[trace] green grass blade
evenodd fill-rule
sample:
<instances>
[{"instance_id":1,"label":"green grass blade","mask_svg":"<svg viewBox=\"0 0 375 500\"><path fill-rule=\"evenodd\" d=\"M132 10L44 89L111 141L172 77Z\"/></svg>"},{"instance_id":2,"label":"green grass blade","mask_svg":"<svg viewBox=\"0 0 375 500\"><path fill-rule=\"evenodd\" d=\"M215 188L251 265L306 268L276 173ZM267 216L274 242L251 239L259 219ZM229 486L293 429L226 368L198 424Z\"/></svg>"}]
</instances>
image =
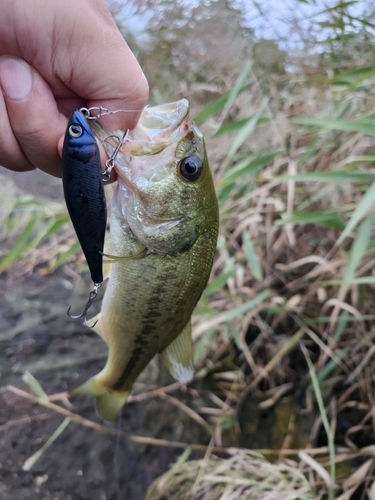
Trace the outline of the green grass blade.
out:
<instances>
[{"instance_id":1,"label":"green grass blade","mask_svg":"<svg viewBox=\"0 0 375 500\"><path fill-rule=\"evenodd\" d=\"M248 311L256 307L265 300L272 294L271 290L265 290L260 293L253 299L240 306L223 312L216 315L215 320L219 323L230 321L236 317L247 312Z\"/></svg>"},{"instance_id":2,"label":"green grass blade","mask_svg":"<svg viewBox=\"0 0 375 500\"><path fill-rule=\"evenodd\" d=\"M231 133L239 131L248 121L249 119L253 118L253 116L251 117L245 118L237 121L226 123L225 123L219 128L215 134L215 136L216 136L227 133ZM267 123L271 120L270 119L266 117L260 117L258 121L259 124L263 124Z\"/></svg>"},{"instance_id":3,"label":"green grass blade","mask_svg":"<svg viewBox=\"0 0 375 500\"><path fill-rule=\"evenodd\" d=\"M334 353L336 354L334 359L330 359L327 363L322 369L317 376L319 383L324 382L326 379L327 381L332 374L332 377L334 373L338 368L341 370L339 363L344 359L351 355L349 349L344 349Z\"/></svg>"},{"instance_id":4,"label":"green grass blade","mask_svg":"<svg viewBox=\"0 0 375 500\"><path fill-rule=\"evenodd\" d=\"M72 245L71 245L69 249L59 255L50 270L53 271L55 270L63 264L69 256L73 254L80 249L80 245L79 241L77 241Z\"/></svg>"},{"instance_id":5,"label":"green grass blade","mask_svg":"<svg viewBox=\"0 0 375 500\"><path fill-rule=\"evenodd\" d=\"M33 217L27 224L24 230L21 234L8 252L6 256L0 261L0 274L8 267L17 260L21 258L25 253L28 246L28 241L38 221L38 217Z\"/></svg>"},{"instance_id":6,"label":"green grass blade","mask_svg":"<svg viewBox=\"0 0 375 500\"><path fill-rule=\"evenodd\" d=\"M375 199L375 182L373 182L353 212L352 216L337 241L337 245L340 245L344 240L355 228L360 221L365 216L367 212L374 203Z\"/></svg>"},{"instance_id":7,"label":"green grass blade","mask_svg":"<svg viewBox=\"0 0 375 500\"><path fill-rule=\"evenodd\" d=\"M322 210L317 210L308 213L304 212L299 212L295 211L291 213L291 218L287 219L280 219L275 221L274 224L277 226L281 226L287 224L297 225L312 224L335 228L336 229L344 229L345 225L343 221L339 216L337 212L333 213L328 211Z\"/></svg>"},{"instance_id":8,"label":"green grass blade","mask_svg":"<svg viewBox=\"0 0 375 500\"><path fill-rule=\"evenodd\" d=\"M295 175L287 175L277 176L273 179L283 181L288 180L292 180L304 182L308 181L319 182L356 182L375 181L375 173L371 172L355 171L347 171L338 170L334 171L329 171L317 172L303 173ZM367 161L375 161L375 156L373 159Z\"/></svg>"},{"instance_id":9,"label":"green grass blade","mask_svg":"<svg viewBox=\"0 0 375 500\"><path fill-rule=\"evenodd\" d=\"M37 397L43 401L49 401L48 395L45 392L40 384L31 373L26 371L22 377L22 379L29 387L34 393Z\"/></svg>"},{"instance_id":10,"label":"green grass blade","mask_svg":"<svg viewBox=\"0 0 375 500\"><path fill-rule=\"evenodd\" d=\"M336 325L335 330L332 337L335 343L338 343L347 326L349 322L353 320L355 321L359 319L352 315L347 311L344 310L342 314L336 318ZM343 349L343 352L347 352L347 349ZM350 357L350 350L348 354Z\"/></svg>"},{"instance_id":11,"label":"green grass blade","mask_svg":"<svg viewBox=\"0 0 375 500\"><path fill-rule=\"evenodd\" d=\"M367 276L355 278L351 278L344 281L344 279L329 280L321 281L319 284L322 286L335 286L339 285L339 286L345 283L351 285L374 285L375 283L375 275L371 275L373 276Z\"/></svg>"},{"instance_id":12,"label":"green grass blade","mask_svg":"<svg viewBox=\"0 0 375 500\"><path fill-rule=\"evenodd\" d=\"M57 439L67 426L70 422L70 417L66 417L60 425L52 435L42 447L42 448L35 453L24 462L22 469L26 471L29 471L39 459L50 445Z\"/></svg>"},{"instance_id":13,"label":"green grass blade","mask_svg":"<svg viewBox=\"0 0 375 500\"><path fill-rule=\"evenodd\" d=\"M335 83L333 82L339 81L346 78L351 79L351 78L366 77L374 76L375 74L375 66L371 65L372 66L360 67L353 70L345 71L336 76L331 79L331 82Z\"/></svg>"},{"instance_id":14,"label":"green grass blade","mask_svg":"<svg viewBox=\"0 0 375 500\"><path fill-rule=\"evenodd\" d=\"M349 283L357 269L362 259L368 248L370 241L372 232L375 222L375 213L372 213L365 219L359 227L357 235L354 240L352 248L350 252L347 265L345 271L343 279L343 286Z\"/></svg>"},{"instance_id":15,"label":"green grass blade","mask_svg":"<svg viewBox=\"0 0 375 500\"><path fill-rule=\"evenodd\" d=\"M230 277L234 276L239 266L235 266L237 267L234 267L228 271L220 275L208 285L202 295L202 298L206 298L218 291L222 289L225 285Z\"/></svg>"},{"instance_id":16,"label":"green grass blade","mask_svg":"<svg viewBox=\"0 0 375 500\"><path fill-rule=\"evenodd\" d=\"M261 282L263 278L263 274L261 266L253 244L247 233L243 232L242 235L243 247L248 264L251 271L255 279Z\"/></svg>"},{"instance_id":17,"label":"green grass blade","mask_svg":"<svg viewBox=\"0 0 375 500\"><path fill-rule=\"evenodd\" d=\"M64 214L60 214L57 216L53 217L45 230L43 238L44 239L51 235L52 234L56 233L63 225L70 222L70 218L68 214Z\"/></svg>"},{"instance_id":18,"label":"green grass blade","mask_svg":"<svg viewBox=\"0 0 375 500\"><path fill-rule=\"evenodd\" d=\"M265 107L268 100L264 99L260 107L259 111L255 115L248 119L248 120L242 128L234 139L228 154L226 161L226 169L231 165L235 155L239 149L243 144L247 138L250 136L257 126Z\"/></svg>"},{"instance_id":19,"label":"green grass blade","mask_svg":"<svg viewBox=\"0 0 375 500\"><path fill-rule=\"evenodd\" d=\"M229 91L227 100L224 105L222 113L223 117L225 117L232 106L235 100L239 94L244 85L246 79L252 65L252 62L248 61L245 64L232 89Z\"/></svg>"},{"instance_id":20,"label":"green grass blade","mask_svg":"<svg viewBox=\"0 0 375 500\"><path fill-rule=\"evenodd\" d=\"M245 175L248 175L269 164L275 157L284 151L278 150L267 154L256 157L250 160L246 158L228 171L217 184L217 190L220 191L223 187L228 185L239 179ZM374 178L375 180L375 173Z\"/></svg>"},{"instance_id":21,"label":"green grass blade","mask_svg":"<svg viewBox=\"0 0 375 500\"><path fill-rule=\"evenodd\" d=\"M325 408L321 391L317 375L315 369L308 352L305 346L301 343L301 348L304 355L309 368L310 375L312 382L315 395L318 405L323 424L327 437L330 459L330 471L331 483L329 487L329 499L334 500L335 496L335 490L334 492L336 471L335 466L335 452L334 437L332 434L330 426Z\"/></svg>"},{"instance_id":22,"label":"green grass blade","mask_svg":"<svg viewBox=\"0 0 375 500\"><path fill-rule=\"evenodd\" d=\"M211 116L222 111L225 107L225 106L228 101L232 96L232 89L222 95L207 106L194 118L194 122L198 125L204 121ZM243 85L237 92L237 96L246 90L247 90L253 85L253 81Z\"/></svg>"},{"instance_id":23,"label":"green grass blade","mask_svg":"<svg viewBox=\"0 0 375 500\"><path fill-rule=\"evenodd\" d=\"M362 133L372 136L375 136L375 125L373 124L361 121L330 120L322 119L313 119L305 118L303 119L292 119L292 123L304 125L316 126L329 129L349 131L353 132Z\"/></svg>"}]
</instances>

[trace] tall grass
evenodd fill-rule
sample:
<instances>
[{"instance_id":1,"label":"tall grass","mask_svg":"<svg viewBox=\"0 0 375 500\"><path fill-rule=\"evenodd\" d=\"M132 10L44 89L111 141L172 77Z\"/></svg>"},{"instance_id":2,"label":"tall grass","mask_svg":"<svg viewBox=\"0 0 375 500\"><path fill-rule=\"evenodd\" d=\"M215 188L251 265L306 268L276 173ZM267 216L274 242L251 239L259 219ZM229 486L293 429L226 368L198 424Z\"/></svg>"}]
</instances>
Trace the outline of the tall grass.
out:
<instances>
[{"instance_id":1,"label":"tall grass","mask_svg":"<svg viewBox=\"0 0 375 500\"><path fill-rule=\"evenodd\" d=\"M316 410L316 419L311 437L311 446L329 444L329 455L318 458L314 464L303 465L314 477L320 496L329 491L329 499L341 494L348 498L365 498L372 482L370 474L355 474L359 462L347 461L346 475L340 473L343 457L336 454L335 449L347 445L356 452L373 443L374 429L371 421L374 365L367 353L373 342L374 306L374 188L373 101L367 97L374 87L373 66L365 71L350 72L350 84L337 88L337 76L317 84L312 79L298 85L298 96L305 99L290 116L285 101L282 108L274 102L267 88L259 83L236 97L237 117L220 126L226 130L213 135L209 142L212 164L216 172L217 191L221 213L221 238L214 267L212 284L226 282L221 288L215 287L203 297L208 304L197 308L195 335L201 362L208 357L216 361L230 354L246 376L237 378L237 399L232 397L233 408L240 408L242 399L249 391L256 391L261 400L291 381L295 391L311 377L313 390L309 392ZM290 339L300 331L299 341L306 350L307 370L302 374L297 344L287 347ZM290 84L294 75L289 75L290 81L278 81L278 91L290 106L295 103ZM349 407L361 408L359 420L347 415ZM325 480L321 467L330 463L330 481ZM223 101L221 110L215 110L219 121L227 101ZM322 425L326 431L328 443L319 430ZM211 116L204 123L209 134ZM216 354L219 345L224 346L220 358ZM359 86L367 92L358 94ZM301 416L303 406L295 412Z\"/></svg>"},{"instance_id":2,"label":"tall grass","mask_svg":"<svg viewBox=\"0 0 375 500\"><path fill-rule=\"evenodd\" d=\"M28 275L38 266L46 272L52 272L76 252L79 246L74 237L66 207L60 203L45 199L39 199L16 188L12 181L8 180L4 171L0 175L0 195L3 201L0 213L0 240L1 244L0 259L0 274L9 269L13 264L17 263L17 275Z\"/></svg>"}]
</instances>

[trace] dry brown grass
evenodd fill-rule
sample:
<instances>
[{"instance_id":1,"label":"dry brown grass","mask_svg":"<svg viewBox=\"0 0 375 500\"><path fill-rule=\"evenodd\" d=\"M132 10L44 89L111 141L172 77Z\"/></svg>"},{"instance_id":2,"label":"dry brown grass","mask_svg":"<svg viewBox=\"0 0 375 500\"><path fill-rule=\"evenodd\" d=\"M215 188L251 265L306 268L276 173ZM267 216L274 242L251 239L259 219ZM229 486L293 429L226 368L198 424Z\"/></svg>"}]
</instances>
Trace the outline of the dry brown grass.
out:
<instances>
[{"instance_id":1,"label":"dry brown grass","mask_svg":"<svg viewBox=\"0 0 375 500\"><path fill-rule=\"evenodd\" d=\"M224 460L216 457L177 464L168 472L156 480L150 487L144 500L191 500L228 500L238 498L245 500L312 500L316 498L315 493L304 475L297 469L297 464L289 465L284 464L278 465L271 464L260 455L252 452L234 452L231 457Z\"/></svg>"}]
</instances>

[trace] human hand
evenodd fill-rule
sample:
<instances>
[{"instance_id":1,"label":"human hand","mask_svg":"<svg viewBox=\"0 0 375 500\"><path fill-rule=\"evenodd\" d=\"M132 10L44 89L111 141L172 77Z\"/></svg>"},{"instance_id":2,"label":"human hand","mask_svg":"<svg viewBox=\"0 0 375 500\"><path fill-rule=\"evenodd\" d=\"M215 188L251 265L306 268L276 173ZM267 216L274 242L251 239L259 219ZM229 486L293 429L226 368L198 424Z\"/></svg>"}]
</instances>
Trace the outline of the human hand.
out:
<instances>
[{"instance_id":1,"label":"human hand","mask_svg":"<svg viewBox=\"0 0 375 500\"><path fill-rule=\"evenodd\" d=\"M111 110L124 109L128 111L102 117L100 122L108 128L125 130L134 127L148 96L148 84L140 66L118 30L104 0L2 0L0 10L0 108L0 165L15 171L25 171L37 168L56 176L61 176L61 153L63 138L70 113L75 109L83 107L102 106ZM105 158L103 153L102 158L104 168Z\"/></svg>"}]
</instances>

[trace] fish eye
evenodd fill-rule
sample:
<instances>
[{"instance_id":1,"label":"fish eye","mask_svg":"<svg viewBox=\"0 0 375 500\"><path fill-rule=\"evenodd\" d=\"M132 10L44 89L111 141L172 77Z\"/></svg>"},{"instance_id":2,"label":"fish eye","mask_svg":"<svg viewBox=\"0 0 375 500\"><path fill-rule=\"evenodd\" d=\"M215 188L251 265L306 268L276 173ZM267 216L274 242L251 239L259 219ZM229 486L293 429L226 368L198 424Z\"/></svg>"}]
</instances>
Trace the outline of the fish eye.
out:
<instances>
[{"instance_id":1,"label":"fish eye","mask_svg":"<svg viewBox=\"0 0 375 500\"><path fill-rule=\"evenodd\" d=\"M180 170L181 174L186 180L191 181L196 181L199 177L201 173L203 164L202 160L197 156L193 155L185 158L181 161L180 166Z\"/></svg>"},{"instance_id":2,"label":"fish eye","mask_svg":"<svg viewBox=\"0 0 375 500\"><path fill-rule=\"evenodd\" d=\"M81 137L83 133L83 130L81 126L77 124L72 124L69 128L69 132L72 137L77 138Z\"/></svg>"}]
</instances>

